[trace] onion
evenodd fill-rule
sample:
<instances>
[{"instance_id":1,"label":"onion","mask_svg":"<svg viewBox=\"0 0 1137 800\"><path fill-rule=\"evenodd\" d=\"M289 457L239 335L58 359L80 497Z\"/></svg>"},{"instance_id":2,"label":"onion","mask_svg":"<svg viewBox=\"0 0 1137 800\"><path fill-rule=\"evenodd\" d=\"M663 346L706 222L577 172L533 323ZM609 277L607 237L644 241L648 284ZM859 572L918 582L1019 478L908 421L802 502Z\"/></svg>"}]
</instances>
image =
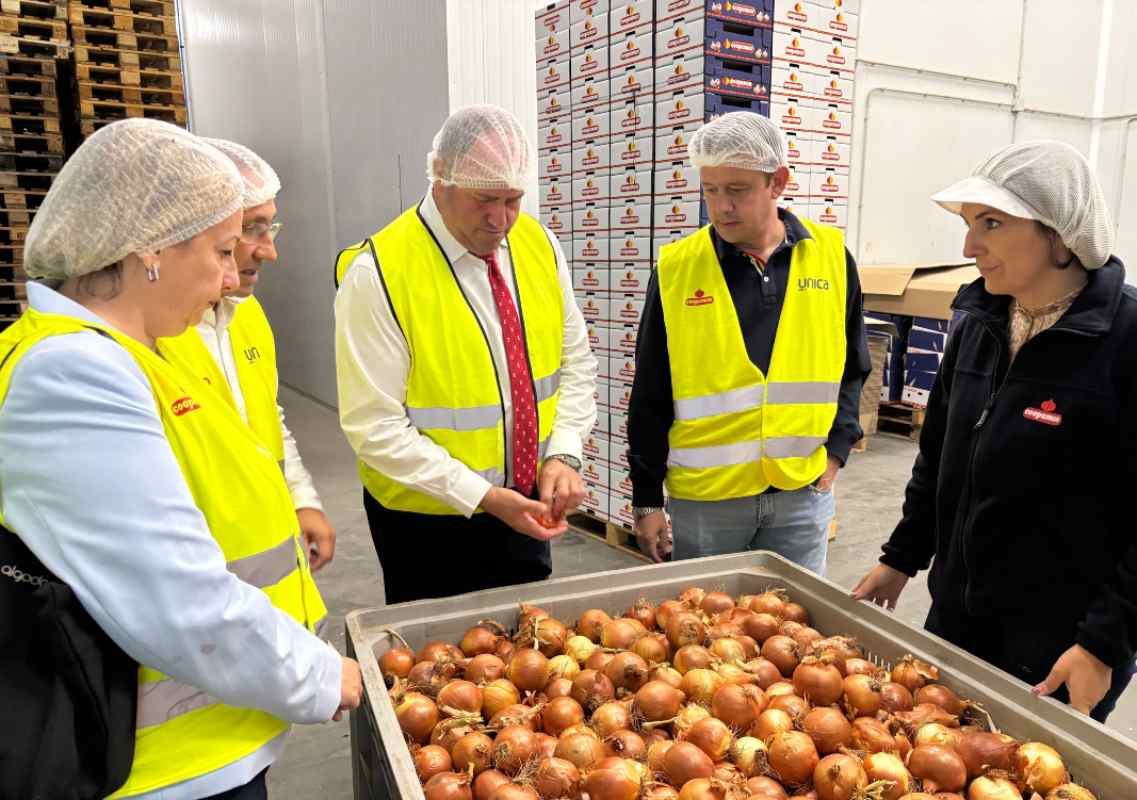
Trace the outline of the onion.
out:
<instances>
[{"instance_id":1,"label":"onion","mask_svg":"<svg viewBox=\"0 0 1137 800\"><path fill-rule=\"evenodd\" d=\"M439 711L435 702L425 695L415 692L406 692L395 708L395 713L401 729L411 739L421 745L427 744L433 729L439 720Z\"/></svg>"},{"instance_id":2,"label":"onion","mask_svg":"<svg viewBox=\"0 0 1137 800\"><path fill-rule=\"evenodd\" d=\"M658 632L652 632L638 639L631 648L633 652L649 664L657 664L668 661L671 653L670 646L665 634Z\"/></svg>"},{"instance_id":3,"label":"onion","mask_svg":"<svg viewBox=\"0 0 1137 800\"><path fill-rule=\"evenodd\" d=\"M665 630L671 616L677 613L687 610L687 607L682 603L676 600L666 600L659 604L656 609L656 617L657 625L661 630Z\"/></svg>"},{"instance_id":4,"label":"onion","mask_svg":"<svg viewBox=\"0 0 1137 800\"><path fill-rule=\"evenodd\" d=\"M959 727L958 717L949 714L938 706L931 704L918 704L910 711L897 712L893 715L910 735L919 729L922 725L933 722L949 727L955 728Z\"/></svg>"},{"instance_id":5,"label":"onion","mask_svg":"<svg viewBox=\"0 0 1137 800\"><path fill-rule=\"evenodd\" d=\"M621 729L610 734L602 740L605 756L614 756L639 760L645 757L647 748L643 738L637 733L628 729Z\"/></svg>"},{"instance_id":6,"label":"onion","mask_svg":"<svg viewBox=\"0 0 1137 800\"><path fill-rule=\"evenodd\" d=\"M777 666L767 659L762 657L758 657L748 661L743 667L747 671L754 675L757 679L758 684L763 690L767 689L773 684L783 679Z\"/></svg>"},{"instance_id":7,"label":"onion","mask_svg":"<svg viewBox=\"0 0 1137 800\"><path fill-rule=\"evenodd\" d=\"M601 736L586 722L573 725L563 731L558 739L562 739L568 736L580 733L586 734L599 741Z\"/></svg>"},{"instance_id":8,"label":"onion","mask_svg":"<svg viewBox=\"0 0 1137 800\"><path fill-rule=\"evenodd\" d=\"M636 620L642 624L644 628L650 631L656 628L656 616L654 607L646 598L640 597L625 614L625 616Z\"/></svg>"},{"instance_id":9,"label":"onion","mask_svg":"<svg viewBox=\"0 0 1137 800\"><path fill-rule=\"evenodd\" d=\"M779 696L795 694L795 689L791 681L783 679L772 684L764 690L771 699Z\"/></svg>"},{"instance_id":10,"label":"onion","mask_svg":"<svg viewBox=\"0 0 1137 800\"><path fill-rule=\"evenodd\" d=\"M706 594L705 590L696 586L685 588L679 595L678 599L687 609L698 609L701 605L702 601Z\"/></svg>"},{"instance_id":11,"label":"onion","mask_svg":"<svg viewBox=\"0 0 1137 800\"><path fill-rule=\"evenodd\" d=\"M904 685L889 681L881 683L881 690L882 708L891 713L913 710L914 704L913 695Z\"/></svg>"},{"instance_id":12,"label":"onion","mask_svg":"<svg viewBox=\"0 0 1137 800\"><path fill-rule=\"evenodd\" d=\"M796 722L803 719L810 710L811 706L807 700L795 694L784 694L772 698L768 707L782 710L789 714Z\"/></svg>"},{"instance_id":13,"label":"onion","mask_svg":"<svg viewBox=\"0 0 1137 800\"><path fill-rule=\"evenodd\" d=\"M526 603L519 603L519 609L518 630L523 629L528 625L532 625L534 619L547 618L550 616L546 610Z\"/></svg>"},{"instance_id":14,"label":"onion","mask_svg":"<svg viewBox=\"0 0 1137 800\"><path fill-rule=\"evenodd\" d=\"M925 723L916 730L912 743L916 746L928 745L932 744L945 746L954 750L961 738L961 732L957 729L951 729L939 723Z\"/></svg>"},{"instance_id":15,"label":"onion","mask_svg":"<svg viewBox=\"0 0 1137 800\"><path fill-rule=\"evenodd\" d=\"M757 686L758 680L753 674L747 671L737 663L720 663L713 669L723 680L724 684L751 685Z\"/></svg>"},{"instance_id":16,"label":"onion","mask_svg":"<svg viewBox=\"0 0 1137 800\"><path fill-rule=\"evenodd\" d=\"M381 653L376 653L381 673L388 682L392 684L395 678L406 679L415 663L415 656L407 647L397 647L388 649ZM379 648L377 643L375 649Z\"/></svg>"},{"instance_id":17,"label":"onion","mask_svg":"<svg viewBox=\"0 0 1137 800\"><path fill-rule=\"evenodd\" d=\"M937 668L910 655L905 655L893 669L891 675L891 680L904 686L913 693L928 683L939 679L939 672Z\"/></svg>"},{"instance_id":18,"label":"onion","mask_svg":"<svg viewBox=\"0 0 1137 800\"><path fill-rule=\"evenodd\" d=\"M682 739L694 724L701 720L711 716L710 712L706 707L692 703L682 707L672 723L672 729L676 739Z\"/></svg>"},{"instance_id":19,"label":"onion","mask_svg":"<svg viewBox=\"0 0 1137 800\"><path fill-rule=\"evenodd\" d=\"M566 643L569 636L568 628L558 620L551 617L543 617L534 620L519 631L518 646L525 648L537 647L546 657L550 658L563 652Z\"/></svg>"},{"instance_id":20,"label":"onion","mask_svg":"<svg viewBox=\"0 0 1137 800\"><path fill-rule=\"evenodd\" d=\"M546 733L538 732L536 735L538 742L536 757L540 759L551 758L554 754L558 739Z\"/></svg>"},{"instance_id":21,"label":"onion","mask_svg":"<svg viewBox=\"0 0 1137 800\"><path fill-rule=\"evenodd\" d=\"M459 647L465 656L471 657L482 654L491 654L495 652L498 641L503 632L494 630L486 625L478 624L468 629L462 637L459 643Z\"/></svg>"},{"instance_id":22,"label":"onion","mask_svg":"<svg viewBox=\"0 0 1137 800\"><path fill-rule=\"evenodd\" d=\"M861 792L868 783L866 772L858 759L846 754L834 753L821 759L813 771L813 784L820 800L861 800Z\"/></svg>"},{"instance_id":23,"label":"onion","mask_svg":"<svg viewBox=\"0 0 1137 800\"><path fill-rule=\"evenodd\" d=\"M549 677L550 681L555 678L567 678L571 679L579 673L581 668L577 662L570 656L564 654L560 654L549 659L548 666Z\"/></svg>"},{"instance_id":24,"label":"onion","mask_svg":"<svg viewBox=\"0 0 1137 800\"><path fill-rule=\"evenodd\" d=\"M406 681L410 688L434 693L444 685L457 671L458 663L449 661L440 662L428 661L423 661L415 664L408 674Z\"/></svg>"},{"instance_id":25,"label":"onion","mask_svg":"<svg viewBox=\"0 0 1137 800\"><path fill-rule=\"evenodd\" d=\"M502 710L520 702L521 696L516 686L508 679L503 678L493 680L483 688L483 715L488 718L492 718Z\"/></svg>"},{"instance_id":26,"label":"onion","mask_svg":"<svg viewBox=\"0 0 1137 800\"><path fill-rule=\"evenodd\" d=\"M489 769L492 765L492 752L494 748L494 741L484 733L474 732L463 736L453 747L451 753L455 771L466 772L472 768L474 776Z\"/></svg>"},{"instance_id":27,"label":"onion","mask_svg":"<svg viewBox=\"0 0 1137 800\"><path fill-rule=\"evenodd\" d=\"M1098 800L1089 790L1076 784L1070 783L1066 783L1052 790L1046 795L1045 800Z\"/></svg>"},{"instance_id":28,"label":"onion","mask_svg":"<svg viewBox=\"0 0 1137 800\"><path fill-rule=\"evenodd\" d=\"M765 709L768 703L765 693L756 685L747 685L727 684L718 688L712 697L711 708L712 714L734 730L749 731L759 716Z\"/></svg>"},{"instance_id":29,"label":"onion","mask_svg":"<svg viewBox=\"0 0 1137 800\"><path fill-rule=\"evenodd\" d=\"M763 643L769 638L777 634L780 623L779 618L767 613L755 613L742 620L743 629L746 634L752 637L759 643Z\"/></svg>"},{"instance_id":30,"label":"onion","mask_svg":"<svg viewBox=\"0 0 1137 800\"><path fill-rule=\"evenodd\" d=\"M908 756L913 748L912 743L905 734L901 732L897 732L894 736L894 743L895 753L906 761Z\"/></svg>"},{"instance_id":31,"label":"onion","mask_svg":"<svg viewBox=\"0 0 1137 800\"><path fill-rule=\"evenodd\" d=\"M605 676L611 681L616 690L623 690L633 694L647 682L649 669L644 659L632 652L623 652L614 656L612 660L608 662L603 671Z\"/></svg>"},{"instance_id":32,"label":"onion","mask_svg":"<svg viewBox=\"0 0 1137 800\"><path fill-rule=\"evenodd\" d=\"M788 636L779 634L769 638L763 643L761 653L763 657L773 663L784 677L790 677L800 662L801 658L800 648L794 640Z\"/></svg>"},{"instance_id":33,"label":"onion","mask_svg":"<svg viewBox=\"0 0 1137 800\"><path fill-rule=\"evenodd\" d=\"M679 793L675 788L663 783L653 783L649 785L645 785L640 796L640 800L679 800Z\"/></svg>"},{"instance_id":34,"label":"onion","mask_svg":"<svg viewBox=\"0 0 1137 800\"><path fill-rule=\"evenodd\" d=\"M778 632L781 635L789 636L791 638L806 626L794 621L786 620L782 620L779 625Z\"/></svg>"},{"instance_id":35,"label":"onion","mask_svg":"<svg viewBox=\"0 0 1137 800\"><path fill-rule=\"evenodd\" d=\"M535 756L537 748L537 740L533 731L526 727L518 725L511 725L503 728L498 732L493 744L492 753L493 764L495 768L511 776L516 775L524 763Z\"/></svg>"},{"instance_id":36,"label":"onion","mask_svg":"<svg viewBox=\"0 0 1137 800\"><path fill-rule=\"evenodd\" d=\"M957 694L947 687L940 684L926 684L915 692L915 703L930 703L941 707L949 713L960 716L970 704L960 698Z\"/></svg>"},{"instance_id":37,"label":"onion","mask_svg":"<svg viewBox=\"0 0 1137 800\"><path fill-rule=\"evenodd\" d=\"M845 665L845 674L848 675L862 674L877 677L882 673L882 670L870 661L863 658L856 657L847 659Z\"/></svg>"},{"instance_id":38,"label":"onion","mask_svg":"<svg viewBox=\"0 0 1137 800\"><path fill-rule=\"evenodd\" d=\"M537 764L536 771L533 777L533 787L543 800L557 800L561 798L574 798L579 796L581 785L581 774L575 765L563 759L553 757L543 759Z\"/></svg>"},{"instance_id":39,"label":"onion","mask_svg":"<svg viewBox=\"0 0 1137 800\"><path fill-rule=\"evenodd\" d=\"M785 790L776 780L766 776L751 777L745 784L745 788L748 793L748 797L754 800L789 800Z\"/></svg>"},{"instance_id":40,"label":"onion","mask_svg":"<svg viewBox=\"0 0 1137 800\"><path fill-rule=\"evenodd\" d=\"M666 631L667 637L671 645L676 649L693 644L702 644L706 636L706 628L697 615L690 612L681 612L671 616L668 621Z\"/></svg>"},{"instance_id":41,"label":"onion","mask_svg":"<svg viewBox=\"0 0 1137 800\"><path fill-rule=\"evenodd\" d=\"M740 641L729 636L715 639L711 644L709 649L712 654L724 661L741 663L745 661L746 657L746 650Z\"/></svg>"},{"instance_id":42,"label":"onion","mask_svg":"<svg viewBox=\"0 0 1137 800\"><path fill-rule=\"evenodd\" d=\"M640 784L633 779L624 769L597 769L587 773L584 778L582 787L591 800L636 800L640 791Z\"/></svg>"},{"instance_id":43,"label":"onion","mask_svg":"<svg viewBox=\"0 0 1137 800\"><path fill-rule=\"evenodd\" d=\"M964 788L967 782L967 770L962 758L952 749L939 745L921 745L914 748L908 758L907 766L911 773L923 781L923 789L930 792L941 791L958 792Z\"/></svg>"},{"instance_id":44,"label":"onion","mask_svg":"<svg viewBox=\"0 0 1137 800\"><path fill-rule=\"evenodd\" d=\"M422 789L426 800L472 800L473 794L470 785L470 776L467 774L451 772L443 772L435 775L428 780Z\"/></svg>"},{"instance_id":45,"label":"onion","mask_svg":"<svg viewBox=\"0 0 1137 800\"><path fill-rule=\"evenodd\" d=\"M1022 800L1022 795L1017 786L1009 780L1006 774L993 773L975 778L968 788L968 800Z\"/></svg>"},{"instance_id":46,"label":"onion","mask_svg":"<svg viewBox=\"0 0 1137 800\"><path fill-rule=\"evenodd\" d=\"M554 756L569 761L582 771L589 770L604 757L604 749L602 743L596 735L582 732L578 733L572 733L566 732L559 738Z\"/></svg>"},{"instance_id":47,"label":"onion","mask_svg":"<svg viewBox=\"0 0 1137 800\"><path fill-rule=\"evenodd\" d=\"M603 626L611 621L611 617L604 611L599 609L589 609L582 613L577 623L576 628L577 632L591 641L595 643L599 643Z\"/></svg>"},{"instance_id":48,"label":"onion","mask_svg":"<svg viewBox=\"0 0 1137 800\"><path fill-rule=\"evenodd\" d=\"M731 785L739 784L745 780L739 768L729 761L722 761L716 763L712 779L716 781Z\"/></svg>"},{"instance_id":49,"label":"onion","mask_svg":"<svg viewBox=\"0 0 1137 800\"><path fill-rule=\"evenodd\" d=\"M799 731L790 731L776 734L767 741L769 764L784 785L803 786L809 782L820 759L813 741L809 735Z\"/></svg>"},{"instance_id":50,"label":"onion","mask_svg":"<svg viewBox=\"0 0 1137 800\"><path fill-rule=\"evenodd\" d=\"M1015 756L1019 743L1003 735L972 729L960 730L959 739L954 747L966 765L969 779L974 779L991 769L1010 771L1014 769Z\"/></svg>"},{"instance_id":51,"label":"onion","mask_svg":"<svg viewBox=\"0 0 1137 800\"><path fill-rule=\"evenodd\" d=\"M672 719L677 715L682 704L686 698L685 694L681 691L660 680L652 680L642 686L635 694L634 708L636 713L648 722L657 722Z\"/></svg>"},{"instance_id":52,"label":"onion","mask_svg":"<svg viewBox=\"0 0 1137 800\"><path fill-rule=\"evenodd\" d=\"M896 747L894 737L883 723L876 719L868 717L858 717L852 723L852 735L851 744L853 748L868 753L895 752Z\"/></svg>"},{"instance_id":53,"label":"onion","mask_svg":"<svg viewBox=\"0 0 1137 800\"><path fill-rule=\"evenodd\" d=\"M706 648L696 643L679 648L675 653L673 660L673 666L679 673L684 674L692 669L708 668L715 662L715 656Z\"/></svg>"},{"instance_id":54,"label":"onion","mask_svg":"<svg viewBox=\"0 0 1137 800\"><path fill-rule=\"evenodd\" d=\"M663 757L664 773L672 784L681 787L689 781L698 778L708 778L713 774L714 764L712 760L701 748L689 742L679 741L668 749Z\"/></svg>"},{"instance_id":55,"label":"onion","mask_svg":"<svg viewBox=\"0 0 1137 800\"><path fill-rule=\"evenodd\" d=\"M461 660L465 654L457 647L441 640L432 640L423 646L416 656L416 662L432 661L432 662L455 661Z\"/></svg>"},{"instance_id":56,"label":"onion","mask_svg":"<svg viewBox=\"0 0 1137 800\"><path fill-rule=\"evenodd\" d=\"M1039 742L1029 742L1020 746L1015 756L1015 771L1021 778L1021 782L1026 790L1044 795L1061 785L1069 782L1070 778L1061 756L1052 748Z\"/></svg>"},{"instance_id":57,"label":"onion","mask_svg":"<svg viewBox=\"0 0 1137 800\"><path fill-rule=\"evenodd\" d=\"M819 754L824 757L852 744L852 726L842 713L834 707L818 707L808 712L802 722L802 728L813 741Z\"/></svg>"},{"instance_id":58,"label":"onion","mask_svg":"<svg viewBox=\"0 0 1137 800\"><path fill-rule=\"evenodd\" d=\"M450 752L459 740L470 733L478 732L480 725L462 718L451 718L440 721L431 732L430 744L440 746Z\"/></svg>"},{"instance_id":59,"label":"onion","mask_svg":"<svg viewBox=\"0 0 1137 800\"><path fill-rule=\"evenodd\" d=\"M742 645L744 653L744 661L749 661L758 657L760 652L760 646L754 638L744 633L740 633L731 637Z\"/></svg>"},{"instance_id":60,"label":"onion","mask_svg":"<svg viewBox=\"0 0 1137 800\"><path fill-rule=\"evenodd\" d=\"M649 746L646 754L645 761L649 769L654 774L663 772L663 759L666 753L675 743L673 740L663 740L654 743Z\"/></svg>"},{"instance_id":61,"label":"onion","mask_svg":"<svg viewBox=\"0 0 1137 800\"><path fill-rule=\"evenodd\" d=\"M882 706L881 685L874 677L860 673L850 675L843 680L843 690L846 707L854 717L863 716L875 716Z\"/></svg>"},{"instance_id":62,"label":"onion","mask_svg":"<svg viewBox=\"0 0 1137 800\"><path fill-rule=\"evenodd\" d=\"M781 709L768 709L760 714L751 730L753 735L765 742L769 740L775 734L794 730L794 722L792 717Z\"/></svg>"},{"instance_id":63,"label":"onion","mask_svg":"<svg viewBox=\"0 0 1137 800\"><path fill-rule=\"evenodd\" d=\"M569 638L565 647L565 654L574 659L579 665L583 665L594 652L596 652L597 645L587 637L578 635Z\"/></svg>"},{"instance_id":64,"label":"onion","mask_svg":"<svg viewBox=\"0 0 1137 800\"><path fill-rule=\"evenodd\" d=\"M767 754L767 748L764 742L754 737L748 736L742 736L734 741L729 754L729 759L741 772L747 778L765 774L768 765Z\"/></svg>"},{"instance_id":65,"label":"onion","mask_svg":"<svg viewBox=\"0 0 1137 800\"><path fill-rule=\"evenodd\" d=\"M442 687L437 696L437 703L444 712L451 716L457 716L462 713L475 714L481 714L483 706L483 691L475 684L466 680L453 680ZM459 714L452 713L455 711L460 712Z\"/></svg>"},{"instance_id":66,"label":"onion","mask_svg":"<svg viewBox=\"0 0 1137 800\"><path fill-rule=\"evenodd\" d=\"M500 786L491 796L489 800L540 800L535 790L527 786L512 782Z\"/></svg>"},{"instance_id":67,"label":"onion","mask_svg":"<svg viewBox=\"0 0 1137 800\"><path fill-rule=\"evenodd\" d=\"M662 727L651 727L645 726L639 732L644 739L645 745L649 748L654 744L658 742L672 740L668 730Z\"/></svg>"},{"instance_id":68,"label":"onion","mask_svg":"<svg viewBox=\"0 0 1137 800\"><path fill-rule=\"evenodd\" d=\"M549 701L541 712L542 726L545 732L555 737L559 736L564 730L573 725L584 721L585 715L582 707L573 697L559 697Z\"/></svg>"},{"instance_id":69,"label":"onion","mask_svg":"<svg viewBox=\"0 0 1137 800\"><path fill-rule=\"evenodd\" d=\"M589 657L584 663L584 669L589 669L603 672L604 668L614 656L614 654L603 650L597 649Z\"/></svg>"},{"instance_id":70,"label":"onion","mask_svg":"<svg viewBox=\"0 0 1137 800\"><path fill-rule=\"evenodd\" d=\"M807 609L803 606L793 601L788 601L784 607L782 613L784 619L798 622L807 626L810 622L810 616Z\"/></svg>"},{"instance_id":71,"label":"onion","mask_svg":"<svg viewBox=\"0 0 1137 800\"><path fill-rule=\"evenodd\" d=\"M573 680L571 695L587 712L592 711L613 698L615 694L615 690L610 679L601 672L591 669L586 669L577 675Z\"/></svg>"},{"instance_id":72,"label":"onion","mask_svg":"<svg viewBox=\"0 0 1137 800\"><path fill-rule=\"evenodd\" d=\"M735 604L729 594L721 591L713 591L705 594L700 604L702 611L709 615L714 615L724 613L734 608Z\"/></svg>"},{"instance_id":73,"label":"onion","mask_svg":"<svg viewBox=\"0 0 1137 800\"><path fill-rule=\"evenodd\" d=\"M475 778L473 785L473 795L475 800L488 800L498 788L511 782L509 776L497 770L487 770Z\"/></svg>"},{"instance_id":74,"label":"onion","mask_svg":"<svg viewBox=\"0 0 1137 800\"><path fill-rule=\"evenodd\" d=\"M436 745L427 745L414 751L413 758L417 774L423 783L427 782L432 777L437 774L451 771L453 765L450 753L443 747Z\"/></svg>"},{"instance_id":75,"label":"onion","mask_svg":"<svg viewBox=\"0 0 1137 800\"><path fill-rule=\"evenodd\" d=\"M821 633L813 628L806 626L795 632L791 637L797 642L804 652L809 652L817 642L821 641L823 637Z\"/></svg>"},{"instance_id":76,"label":"onion","mask_svg":"<svg viewBox=\"0 0 1137 800\"><path fill-rule=\"evenodd\" d=\"M540 719L540 709L520 704L516 704L507 707L499 712L490 719L489 724L495 730L514 725L519 725L527 728L534 732L538 730Z\"/></svg>"},{"instance_id":77,"label":"onion","mask_svg":"<svg viewBox=\"0 0 1137 800\"><path fill-rule=\"evenodd\" d=\"M912 777L901 758L893 753L872 753L865 757L863 764L869 782L886 781L891 785L882 788L880 800L898 800L901 796L910 792L914 784Z\"/></svg>"},{"instance_id":78,"label":"onion","mask_svg":"<svg viewBox=\"0 0 1137 800\"><path fill-rule=\"evenodd\" d=\"M724 800L728 789L727 785L717 778L696 778L684 784L678 793L679 800Z\"/></svg>"},{"instance_id":79,"label":"onion","mask_svg":"<svg viewBox=\"0 0 1137 800\"><path fill-rule=\"evenodd\" d=\"M705 752L713 761L717 762L725 758L729 752L734 742L734 737L729 727L722 721L712 716L697 722L687 731L684 740L695 745Z\"/></svg>"},{"instance_id":80,"label":"onion","mask_svg":"<svg viewBox=\"0 0 1137 800\"><path fill-rule=\"evenodd\" d=\"M494 654L498 656L503 662L508 663L512 656L515 649L513 642L503 637L499 642Z\"/></svg>"},{"instance_id":81,"label":"onion","mask_svg":"<svg viewBox=\"0 0 1137 800\"><path fill-rule=\"evenodd\" d=\"M710 707L715 691L724 683L721 677L714 671L707 669L693 669L684 674L681 689L686 695L689 701Z\"/></svg>"},{"instance_id":82,"label":"onion","mask_svg":"<svg viewBox=\"0 0 1137 800\"><path fill-rule=\"evenodd\" d=\"M653 669L649 676L651 680L661 681L678 689L681 685L682 681L682 674L670 666L660 665Z\"/></svg>"},{"instance_id":83,"label":"onion","mask_svg":"<svg viewBox=\"0 0 1137 800\"><path fill-rule=\"evenodd\" d=\"M749 609L757 613L764 613L784 619L784 612L788 597L784 589L776 588L764 592L752 598L749 604Z\"/></svg>"},{"instance_id":84,"label":"onion","mask_svg":"<svg viewBox=\"0 0 1137 800\"><path fill-rule=\"evenodd\" d=\"M628 728L632 725L629 705L619 701L609 701L599 706L592 715L590 723L602 739L606 738L616 731Z\"/></svg>"},{"instance_id":85,"label":"onion","mask_svg":"<svg viewBox=\"0 0 1137 800\"><path fill-rule=\"evenodd\" d=\"M600 641L601 645L607 648L619 650L626 650L632 647L636 640L644 634L641 626L637 626L634 620L626 618L619 618L604 624L601 633Z\"/></svg>"},{"instance_id":86,"label":"onion","mask_svg":"<svg viewBox=\"0 0 1137 800\"><path fill-rule=\"evenodd\" d=\"M507 668L507 678L521 691L537 691L543 688L548 682L550 676L548 659L541 651L529 648L516 651Z\"/></svg>"},{"instance_id":87,"label":"onion","mask_svg":"<svg viewBox=\"0 0 1137 800\"><path fill-rule=\"evenodd\" d=\"M487 653L474 656L468 663L465 669L465 679L477 684L483 684L504 677L506 672L506 664L496 655Z\"/></svg>"},{"instance_id":88,"label":"onion","mask_svg":"<svg viewBox=\"0 0 1137 800\"><path fill-rule=\"evenodd\" d=\"M812 704L824 706L834 704L840 699L843 692L842 676L840 672L833 664L814 657L805 657L793 672L793 683L797 694L806 699Z\"/></svg>"}]
</instances>

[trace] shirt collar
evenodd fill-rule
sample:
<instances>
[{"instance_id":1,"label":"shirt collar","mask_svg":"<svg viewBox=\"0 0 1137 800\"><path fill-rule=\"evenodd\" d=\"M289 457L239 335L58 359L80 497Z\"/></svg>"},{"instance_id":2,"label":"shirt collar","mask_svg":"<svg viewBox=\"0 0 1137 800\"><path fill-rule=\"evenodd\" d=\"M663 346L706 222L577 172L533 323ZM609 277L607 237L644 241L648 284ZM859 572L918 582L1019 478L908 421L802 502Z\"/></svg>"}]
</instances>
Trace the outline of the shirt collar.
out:
<instances>
[{"instance_id":1,"label":"shirt collar","mask_svg":"<svg viewBox=\"0 0 1137 800\"><path fill-rule=\"evenodd\" d=\"M206 327L222 331L226 329L231 322L239 304L243 302L248 298L228 297L222 297L217 306L207 309L197 327Z\"/></svg>"},{"instance_id":2,"label":"shirt collar","mask_svg":"<svg viewBox=\"0 0 1137 800\"><path fill-rule=\"evenodd\" d=\"M771 255L771 259L783 250L792 248L801 241L812 238L810 232L793 213L781 208L777 208L778 219L783 222L786 232L784 241ZM716 254L721 264L726 264L735 259L742 259L749 265L749 260L742 253L740 249L722 239L712 225L711 232Z\"/></svg>"},{"instance_id":3,"label":"shirt collar","mask_svg":"<svg viewBox=\"0 0 1137 800\"><path fill-rule=\"evenodd\" d=\"M55 290L40 282L30 281L27 284L27 296L30 307L41 313L61 315L71 317L102 326L118 329L85 307L77 303Z\"/></svg>"},{"instance_id":4,"label":"shirt collar","mask_svg":"<svg viewBox=\"0 0 1137 800\"><path fill-rule=\"evenodd\" d=\"M434 200L432 191L428 189L419 207L419 212L424 222L436 239L448 261L452 264L468 254L479 261L483 261L481 257L472 253L455 238L447 227ZM508 237L499 245L499 251L507 247Z\"/></svg>"}]
</instances>

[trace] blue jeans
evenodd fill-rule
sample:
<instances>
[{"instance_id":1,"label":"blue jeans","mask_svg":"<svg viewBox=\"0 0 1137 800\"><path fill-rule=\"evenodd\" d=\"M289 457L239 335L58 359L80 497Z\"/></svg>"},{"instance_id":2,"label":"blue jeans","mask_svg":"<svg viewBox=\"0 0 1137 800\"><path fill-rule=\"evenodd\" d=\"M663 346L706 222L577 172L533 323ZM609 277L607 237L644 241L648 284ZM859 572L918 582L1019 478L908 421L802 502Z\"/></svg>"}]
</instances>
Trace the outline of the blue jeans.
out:
<instances>
[{"instance_id":1,"label":"blue jeans","mask_svg":"<svg viewBox=\"0 0 1137 800\"><path fill-rule=\"evenodd\" d=\"M821 492L810 485L799 490L760 494L756 496L713 502L669 499L668 506L673 528L673 560L735 553L751 550L770 550L820 575L826 574L828 530L836 510L832 491Z\"/></svg>"}]
</instances>

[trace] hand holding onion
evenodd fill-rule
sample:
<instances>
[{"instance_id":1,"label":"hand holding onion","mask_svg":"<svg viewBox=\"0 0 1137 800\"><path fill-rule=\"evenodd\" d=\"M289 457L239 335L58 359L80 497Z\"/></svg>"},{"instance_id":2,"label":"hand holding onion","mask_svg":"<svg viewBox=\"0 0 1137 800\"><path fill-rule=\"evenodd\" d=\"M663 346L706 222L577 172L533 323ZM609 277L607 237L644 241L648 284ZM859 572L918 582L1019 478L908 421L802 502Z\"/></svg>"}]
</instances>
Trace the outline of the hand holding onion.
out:
<instances>
[{"instance_id":1,"label":"hand holding onion","mask_svg":"<svg viewBox=\"0 0 1137 800\"><path fill-rule=\"evenodd\" d=\"M541 501L549 510L548 518L555 522L563 522L565 515L577 507L584 500L584 485L580 474L562 461L552 458L544 460L537 482Z\"/></svg>"},{"instance_id":2,"label":"hand holding onion","mask_svg":"<svg viewBox=\"0 0 1137 800\"><path fill-rule=\"evenodd\" d=\"M519 493L510 489L494 486L489 489L481 501L481 509L504 522L517 532L541 541L548 541L558 537L567 531L567 524L563 518L557 520L553 518L547 503L530 500ZM551 527L542 524L541 520L548 522Z\"/></svg>"}]
</instances>

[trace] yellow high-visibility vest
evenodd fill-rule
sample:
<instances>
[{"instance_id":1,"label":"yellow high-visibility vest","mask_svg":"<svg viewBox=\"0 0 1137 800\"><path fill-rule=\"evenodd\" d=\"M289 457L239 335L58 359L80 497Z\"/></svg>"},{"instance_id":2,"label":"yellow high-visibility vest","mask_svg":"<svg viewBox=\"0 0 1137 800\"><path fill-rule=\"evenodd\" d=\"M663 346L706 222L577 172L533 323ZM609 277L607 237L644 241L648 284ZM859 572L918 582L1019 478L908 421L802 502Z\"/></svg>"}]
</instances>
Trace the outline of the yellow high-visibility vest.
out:
<instances>
[{"instance_id":1,"label":"yellow high-visibility vest","mask_svg":"<svg viewBox=\"0 0 1137 800\"><path fill-rule=\"evenodd\" d=\"M51 336L76 334L95 329L109 336L131 354L150 383L167 438L193 498L225 558L230 572L266 593L272 604L314 632L327 615L300 541L298 521L281 471L275 460L233 408L189 374L135 340L108 327L71 317L28 310L11 327L0 333L0 406L6 397L14 367L33 345ZM144 665L139 668L139 704L134 761L127 782L111 797L120 798L149 792L204 775L248 756L288 729L289 724L263 711L229 706L194 687Z\"/></svg>"},{"instance_id":2,"label":"yellow high-visibility vest","mask_svg":"<svg viewBox=\"0 0 1137 800\"><path fill-rule=\"evenodd\" d=\"M370 250L392 311L409 347L411 359L405 406L411 425L495 486L506 486L507 474L503 400L489 341L445 255L416 209L412 207L375 235L340 252L336 266L337 285L358 254ZM507 237L537 407L540 459L553 426L559 394L564 322L563 297L553 245L538 221L522 212ZM360 460L359 471L364 486L378 502L389 509L439 515L459 514L452 506L386 477Z\"/></svg>"},{"instance_id":3,"label":"yellow high-visibility vest","mask_svg":"<svg viewBox=\"0 0 1137 800\"><path fill-rule=\"evenodd\" d=\"M670 496L682 499L712 501L757 495L771 486L785 490L801 489L823 474L827 459L825 444L837 412L837 401L845 363L846 263L843 239L838 230L801 220L812 237L794 245L789 276L767 376L748 357L737 313L715 252L709 226L661 249L658 274L672 379L675 419L669 431L669 457L665 484Z\"/></svg>"},{"instance_id":4,"label":"yellow high-visibility vest","mask_svg":"<svg viewBox=\"0 0 1137 800\"><path fill-rule=\"evenodd\" d=\"M284 461L283 434L277 402L278 378L274 335L263 308L255 297L251 296L237 304L228 329L232 353L249 426L278 462ZM179 366L190 371L215 389L236 409L235 400L224 373L209 351L196 328L192 326L179 336L161 340L161 345L167 357L180 361Z\"/></svg>"}]
</instances>

